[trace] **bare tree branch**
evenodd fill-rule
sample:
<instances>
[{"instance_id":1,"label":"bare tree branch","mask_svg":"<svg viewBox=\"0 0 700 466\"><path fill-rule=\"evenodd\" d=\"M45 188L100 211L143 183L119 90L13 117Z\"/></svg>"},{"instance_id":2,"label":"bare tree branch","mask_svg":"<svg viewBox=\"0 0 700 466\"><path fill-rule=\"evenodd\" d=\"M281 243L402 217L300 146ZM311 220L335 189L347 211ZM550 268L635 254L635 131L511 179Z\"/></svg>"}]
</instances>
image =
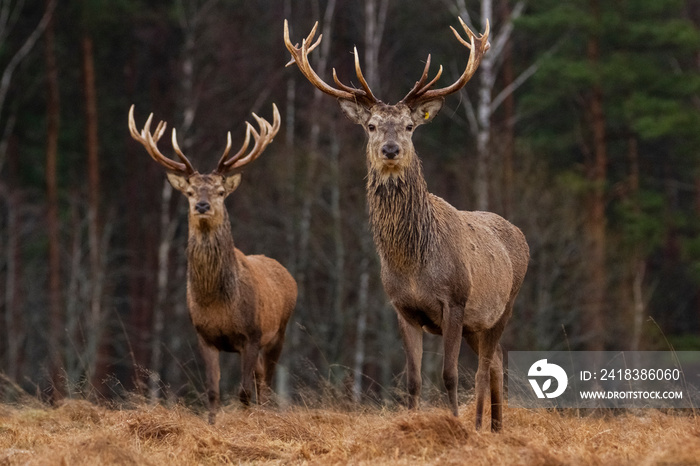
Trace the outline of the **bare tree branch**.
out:
<instances>
[{"instance_id":1,"label":"bare tree branch","mask_svg":"<svg viewBox=\"0 0 700 466\"><path fill-rule=\"evenodd\" d=\"M51 0L47 8L38 25L15 54L10 60L5 68L0 79L0 114L2 111L4 104L14 71L17 67L26 57L30 52L46 28L50 20L56 5L56 0Z\"/></svg>"},{"instance_id":2,"label":"bare tree branch","mask_svg":"<svg viewBox=\"0 0 700 466\"><path fill-rule=\"evenodd\" d=\"M511 83L499 92L497 96L493 98L490 107L490 112L493 114L503 101L534 74L539 67L539 61L531 65L524 71Z\"/></svg>"},{"instance_id":3,"label":"bare tree branch","mask_svg":"<svg viewBox=\"0 0 700 466\"><path fill-rule=\"evenodd\" d=\"M516 4L511 12L510 16L504 23L499 32L493 35L493 39L489 53L493 54L498 60L502 56L504 47L510 39L513 28L513 21L521 15L525 7L525 1L521 1Z\"/></svg>"},{"instance_id":4,"label":"bare tree branch","mask_svg":"<svg viewBox=\"0 0 700 466\"><path fill-rule=\"evenodd\" d=\"M2 44L9 35L12 28L16 23L24 6L25 0L20 0L12 7L13 0L2 0L0 8L0 44Z\"/></svg>"}]
</instances>

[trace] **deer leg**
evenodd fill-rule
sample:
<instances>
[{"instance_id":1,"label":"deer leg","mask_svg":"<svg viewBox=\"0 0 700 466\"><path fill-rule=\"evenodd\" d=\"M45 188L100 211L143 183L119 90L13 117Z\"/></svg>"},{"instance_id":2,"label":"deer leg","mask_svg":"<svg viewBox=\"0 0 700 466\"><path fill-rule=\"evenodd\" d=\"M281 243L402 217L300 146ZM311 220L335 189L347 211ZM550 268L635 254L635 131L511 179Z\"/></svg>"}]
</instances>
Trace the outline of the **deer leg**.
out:
<instances>
[{"instance_id":1,"label":"deer leg","mask_svg":"<svg viewBox=\"0 0 700 466\"><path fill-rule=\"evenodd\" d=\"M499 343L495 350L490 369L491 412L491 430L498 433L502 427L503 403L503 358L501 345Z\"/></svg>"},{"instance_id":2,"label":"deer leg","mask_svg":"<svg viewBox=\"0 0 700 466\"><path fill-rule=\"evenodd\" d=\"M255 374L258 362L260 346L259 340L247 340L241 353L241 368L242 372L241 383L241 388L239 392L239 398L242 404L246 406L250 404L255 388Z\"/></svg>"},{"instance_id":3,"label":"deer leg","mask_svg":"<svg viewBox=\"0 0 700 466\"><path fill-rule=\"evenodd\" d=\"M207 391L209 410L209 423L213 425L215 421L216 414L219 408L220 400L220 374L219 351L209 345L198 335L199 349L205 364L206 373Z\"/></svg>"},{"instance_id":4,"label":"deer leg","mask_svg":"<svg viewBox=\"0 0 700 466\"><path fill-rule=\"evenodd\" d=\"M475 426L478 431L481 428L486 392L490 382L490 359L483 350L482 345L479 343L478 366L475 379L476 412L476 417Z\"/></svg>"},{"instance_id":5,"label":"deer leg","mask_svg":"<svg viewBox=\"0 0 700 466\"><path fill-rule=\"evenodd\" d=\"M504 314L494 328L490 330L493 334L489 337L495 340L495 348L491 366L490 375L491 407L491 430L494 432L500 432L502 428L502 422L504 398L504 391L503 382L504 378L503 357L502 347L499 343L504 328L512 313L515 296L512 296L506 307Z\"/></svg>"},{"instance_id":6,"label":"deer leg","mask_svg":"<svg viewBox=\"0 0 700 466\"><path fill-rule=\"evenodd\" d=\"M400 333L406 356L407 384L409 395L409 409L417 409L419 404L420 398L422 381L421 374L422 352L422 345L423 333L422 328L414 326L409 323L402 317L400 313L397 313Z\"/></svg>"},{"instance_id":7,"label":"deer leg","mask_svg":"<svg viewBox=\"0 0 700 466\"><path fill-rule=\"evenodd\" d=\"M456 307L450 308L446 303L443 307L443 318L442 327L444 351L443 368L443 381L447 392L449 404L454 416L458 416L458 361L461 345L464 310Z\"/></svg>"},{"instance_id":8,"label":"deer leg","mask_svg":"<svg viewBox=\"0 0 700 466\"><path fill-rule=\"evenodd\" d=\"M284 334L282 333L277 340L264 354L264 362L265 384L271 389L272 385L272 381L277 364L281 355L284 342Z\"/></svg>"},{"instance_id":9,"label":"deer leg","mask_svg":"<svg viewBox=\"0 0 700 466\"><path fill-rule=\"evenodd\" d=\"M496 410L492 412L492 419L497 418L497 425L492 424L492 431L499 431L501 426L502 406L502 383L503 379L502 368L502 360L500 350L496 356L496 351L499 346L499 342L503 329L503 325L498 325L490 329L481 332L478 337L478 367L476 375L476 430L480 429L482 424L483 411L487 393L491 395L496 395L495 399L491 399L492 410L496 405ZM500 385L500 391L496 393L495 387ZM500 371L500 375L493 376L498 371Z\"/></svg>"},{"instance_id":10,"label":"deer leg","mask_svg":"<svg viewBox=\"0 0 700 466\"><path fill-rule=\"evenodd\" d=\"M268 390L266 382L266 377L264 361L264 357L261 352L258 357L254 372L255 380L255 384L257 396L256 396L258 404L263 404L267 402L269 398L268 394Z\"/></svg>"}]
</instances>

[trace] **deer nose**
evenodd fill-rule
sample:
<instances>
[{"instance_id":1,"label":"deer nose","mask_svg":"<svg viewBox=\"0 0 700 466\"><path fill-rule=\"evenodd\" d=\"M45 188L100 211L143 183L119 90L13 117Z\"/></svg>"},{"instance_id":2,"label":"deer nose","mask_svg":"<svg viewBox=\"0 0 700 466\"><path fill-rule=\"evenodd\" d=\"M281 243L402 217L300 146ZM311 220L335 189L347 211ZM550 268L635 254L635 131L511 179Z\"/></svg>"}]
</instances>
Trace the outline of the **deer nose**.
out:
<instances>
[{"instance_id":1,"label":"deer nose","mask_svg":"<svg viewBox=\"0 0 700 466\"><path fill-rule=\"evenodd\" d=\"M395 142L390 142L385 144L382 148L382 152L384 156L388 159L393 159L398 156L400 151L400 147Z\"/></svg>"},{"instance_id":2,"label":"deer nose","mask_svg":"<svg viewBox=\"0 0 700 466\"><path fill-rule=\"evenodd\" d=\"M195 209L199 214L203 214L210 210L210 205L208 202L204 201L200 201L195 205Z\"/></svg>"}]
</instances>

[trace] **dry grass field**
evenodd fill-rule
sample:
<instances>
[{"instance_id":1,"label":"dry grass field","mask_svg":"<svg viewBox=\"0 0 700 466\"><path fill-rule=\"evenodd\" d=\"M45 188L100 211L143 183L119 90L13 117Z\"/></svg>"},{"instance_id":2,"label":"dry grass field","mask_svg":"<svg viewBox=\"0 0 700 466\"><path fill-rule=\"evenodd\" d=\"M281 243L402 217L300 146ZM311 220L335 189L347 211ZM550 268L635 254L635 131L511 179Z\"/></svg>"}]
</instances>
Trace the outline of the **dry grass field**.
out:
<instances>
[{"instance_id":1,"label":"dry grass field","mask_svg":"<svg viewBox=\"0 0 700 466\"><path fill-rule=\"evenodd\" d=\"M35 403L21 406L0 405L0 465L185 465L244 464L392 464L555 465L559 464L644 465L681 465L700 464L700 421L694 413L665 413L655 410L603 415L505 408L504 413L505 431L501 434L474 431L474 404L461 405L459 418L452 417L444 408L425 408L418 412L373 408L348 410L295 407L284 409L253 408L246 410L234 404L220 413L216 426L207 425L206 415L180 405L166 407L135 403L126 408L108 408L73 399L54 408Z\"/></svg>"}]
</instances>

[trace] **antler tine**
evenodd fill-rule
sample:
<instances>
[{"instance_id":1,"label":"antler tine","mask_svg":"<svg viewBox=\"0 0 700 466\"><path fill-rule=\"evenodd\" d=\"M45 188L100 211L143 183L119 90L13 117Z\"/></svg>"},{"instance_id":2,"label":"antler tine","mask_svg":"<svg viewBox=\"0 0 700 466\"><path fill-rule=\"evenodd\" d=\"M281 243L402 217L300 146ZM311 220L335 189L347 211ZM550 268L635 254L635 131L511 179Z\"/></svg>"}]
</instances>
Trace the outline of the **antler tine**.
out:
<instances>
[{"instance_id":1,"label":"antler tine","mask_svg":"<svg viewBox=\"0 0 700 466\"><path fill-rule=\"evenodd\" d=\"M276 105L273 102L273 123L271 128L272 136L273 137L277 134L281 126L281 120L279 111Z\"/></svg>"},{"instance_id":2,"label":"antler tine","mask_svg":"<svg viewBox=\"0 0 700 466\"><path fill-rule=\"evenodd\" d=\"M259 145L261 134L266 134L267 127L268 123L264 120L261 124L260 119L255 113L251 114L256 118L261 129L259 134L250 123L246 121L246 135L245 140L240 150L235 155L228 159L222 157L217 171L224 173L233 170L233 165L241 161L240 167L252 161L250 156L254 155L259 148ZM252 150L247 155L243 156L249 145L251 134L255 142Z\"/></svg>"},{"instance_id":3,"label":"antler tine","mask_svg":"<svg viewBox=\"0 0 700 466\"><path fill-rule=\"evenodd\" d=\"M172 135L171 140L173 148L178 156L187 167L187 168L192 174L196 171L188 159L181 150L177 141L176 133L176 129L174 127L172 130Z\"/></svg>"},{"instance_id":4,"label":"antler tine","mask_svg":"<svg viewBox=\"0 0 700 466\"><path fill-rule=\"evenodd\" d=\"M129 112L128 125L132 138L144 145L147 145L147 142L144 131L139 132L136 127L133 112L134 114L135 105L131 105ZM149 128L151 119L152 121L153 114L151 114L148 119L146 123ZM148 147L145 148L149 149Z\"/></svg>"},{"instance_id":5,"label":"antler tine","mask_svg":"<svg viewBox=\"0 0 700 466\"><path fill-rule=\"evenodd\" d=\"M229 130L227 133L227 144L222 155L221 159L226 159L227 156L230 151L232 144L231 132ZM249 140L249 136L245 139Z\"/></svg>"},{"instance_id":6,"label":"antler tine","mask_svg":"<svg viewBox=\"0 0 700 466\"><path fill-rule=\"evenodd\" d=\"M428 54L423 72L421 77L416 83L409 93L410 96L412 92L416 92L422 88L428 75L431 62L431 54Z\"/></svg>"},{"instance_id":7,"label":"antler tine","mask_svg":"<svg viewBox=\"0 0 700 466\"><path fill-rule=\"evenodd\" d=\"M241 147L237 153L227 160L227 156L230 149L230 132L228 132L228 138L227 148L220 159L215 172L220 173L224 173L227 171L227 167L239 159L247 149L249 145L251 136L251 131L252 127L250 123L246 122L246 132L244 141Z\"/></svg>"},{"instance_id":8,"label":"antler tine","mask_svg":"<svg viewBox=\"0 0 700 466\"><path fill-rule=\"evenodd\" d=\"M164 121L160 121L156 128L156 129L153 134L153 140L157 143L164 133L167 126L167 123ZM151 114L150 118L154 114Z\"/></svg>"},{"instance_id":9,"label":"antler tine","mask_svg":"<svg viewBox=\"0 0 700 466\"><path fill-rule=\"evenodd\" d=\"M356 47L354 47L355 67L356 74L364 90L360 90L346 85L339 81L335 68L333 70L333 75L334 81L338 87L347 92L358 94L358 97L362 97L369 103L377 102L378 100L373 94L364 77L360 66L359 55Z\"/></svg>"},{"instance_id":10,"label":"antler tine","mask_svg":"<svg viewBox=\"0 0 700 466\"><path fill-rule=\"evenodd\" d=\"M365 97L373 102L377 102L377 100L371 91L364 77L360 66L359 55L355 46L354 48L354 54L355 68L356 74L366 94Z\"/></svg>"},{"instance_id":11,"label":"antler tine","mask_svg":"<svg viewBox=\"0 0 700 466\"><path fill-rule=\"evenodd\" d=\"M237 167L242 167L255 160L260 155L267 144L268 136L270 132L271 126L267 121L259 117L254 113L251 114L256 120L261 131L257 132L251 124L251 131L255 143L252 150L248 154L237 161L232 166L232 168Z\"/></svg>"},{"instance_id":12,"label":"antler tine","mask_svg":"<svg viewBox=\"0 0 700 466\"><path fill-rule=\"evenodd\" d=\"M273 104L273 124L253 113L251 113L258 124L260 131L256 131L250 123L246 121L246 138L240 150L233 156L227 159L228 148L222 157L215 172L220 174L224 174L241 168L257 159L271 142L279 130L281 123L280 114L277 106ZM255 142L254 146L249 153L243 156L249 145L251 134Z\"/></svg>"},{"instance_id":13,"label":"antler tine","mask_svg":"<svg viewBox=\"0 0 700 466\"><path fill-rule=\"evenodd\" d=\"M162 121L158 124L154 133L149 132L153 117L153 113L150 114L141 132L137 131L134 116L135 105L132 105L129 111L128 124L132 138L141 143L153 159L168 170L189 175L193 174L195 170L189 162L185 163L179 163L164 156L157 147L157 142L162 136L168 123Z\"/></svg>"},{"instance_id":14,"label":"antler tine","mask_svg":"<svg viewBox=\"0 0 700 466\"><path fill-rule=\"evenodd\" d=\"M416 82L414 86L404 98L402 102L408 101L415 97L420 95L431 87L441 76L443 69L442 64L440 67L435 77L426 85L424 84L428 76L430 64L431 64L431 55L429 54L427 58L423 73L420 79Z\"/></svg>"},{"instance_id":15,"label":"antler tine","mask_svg":"<svg viewBox=\"0 0 700 466\"><path fill-rule=\"evenodd\" d=\"M484 33L477 37L468 27L460 17L458 17L460 23L469 39L469 43L461 37L461 36L454 28L450 27L460 43L470 49L469 59L466 67L463 73L452 85L439 89L430 89L441 75L442 71L442 66L436 76L426 85L422 85L422 82L426 76L429 60L427 62L423 77L405 97L400 101L408 105L414 105L421 101L428 100L438 97L443 97L459 90L468 82L476 71L485 52L489 49L490 45L488 41L488 37L490 32L490 26L487 19Z\"/></svg>"},{"instance_id":16,"label":"antler tine","mask_svg":"<svg viewBox=\"0 0 700 466\"><path fill-rule=\"evenodd\" d=\"M303 39L303 43L309 44L313 39L316 33L318 25L318 21L316 21L312 29L307 38ZM320 34L317 40L312 45L307 48L307 54L314 50L320 43L323 36L323 34ZM285 43L289 36L288 31L288 26L286 19L284 24L285 30ZM292 59L284 66L286 67L290 66L296 62L294 54L292 54ZM293 46L298 49L298 43Z\"/></svg>"},{"instance_id":17,"label":"antler tine","mask_svg":"<svg viewBox=\"0 0 700 466\"><path fill-rule=\"evenodd\" d=\"M262 146L267 130L266 122L261 125L260 132L259 134L250 123L247 123L247 132L253 135L254 145L250 152L243 157L239 156L238 158L231 158L224 163L224 172L230 172L238 168L240 168L256 159L258 155L262 152Z\"/></svg>"},{"instance_id":18,"label":"antler tine","mask_svg":"<svg viewBox=\"0 0 700 466\"><path fill-rule=\"evenodd\" d=\"M428 89L434 85L441 76L443 71L443 68L441 64L436 75L429 83L424 86L425 89Z\"/></svg>"},{"instance_id":19,"label":"antler tine","mask_svg":"<svg viewBox=\"0 0 700 466\"><path fill-rule=\"evenodd\" d=\"M289 38L289 29L288 22L285 18L284 27L284 38L285 44L292 56L292 60L287 65L296 63L299 69L306 78L317 88L323 92L337 98L348 100L359 101L364 105L371 106L379 101L372 93L363 76L359 64L358 53L355 49L355 57L356 73L363 89L357 89L340 83L334 69L333 72L334 80L338 88L335 88L329 85L321 79L311 66L308 59L308 54L321 42L322 34L315 43L309 45L315 35L318 23L316 22L310 34L302 42L301 48L292 44Z\"/></svg>"}]
</instances>

